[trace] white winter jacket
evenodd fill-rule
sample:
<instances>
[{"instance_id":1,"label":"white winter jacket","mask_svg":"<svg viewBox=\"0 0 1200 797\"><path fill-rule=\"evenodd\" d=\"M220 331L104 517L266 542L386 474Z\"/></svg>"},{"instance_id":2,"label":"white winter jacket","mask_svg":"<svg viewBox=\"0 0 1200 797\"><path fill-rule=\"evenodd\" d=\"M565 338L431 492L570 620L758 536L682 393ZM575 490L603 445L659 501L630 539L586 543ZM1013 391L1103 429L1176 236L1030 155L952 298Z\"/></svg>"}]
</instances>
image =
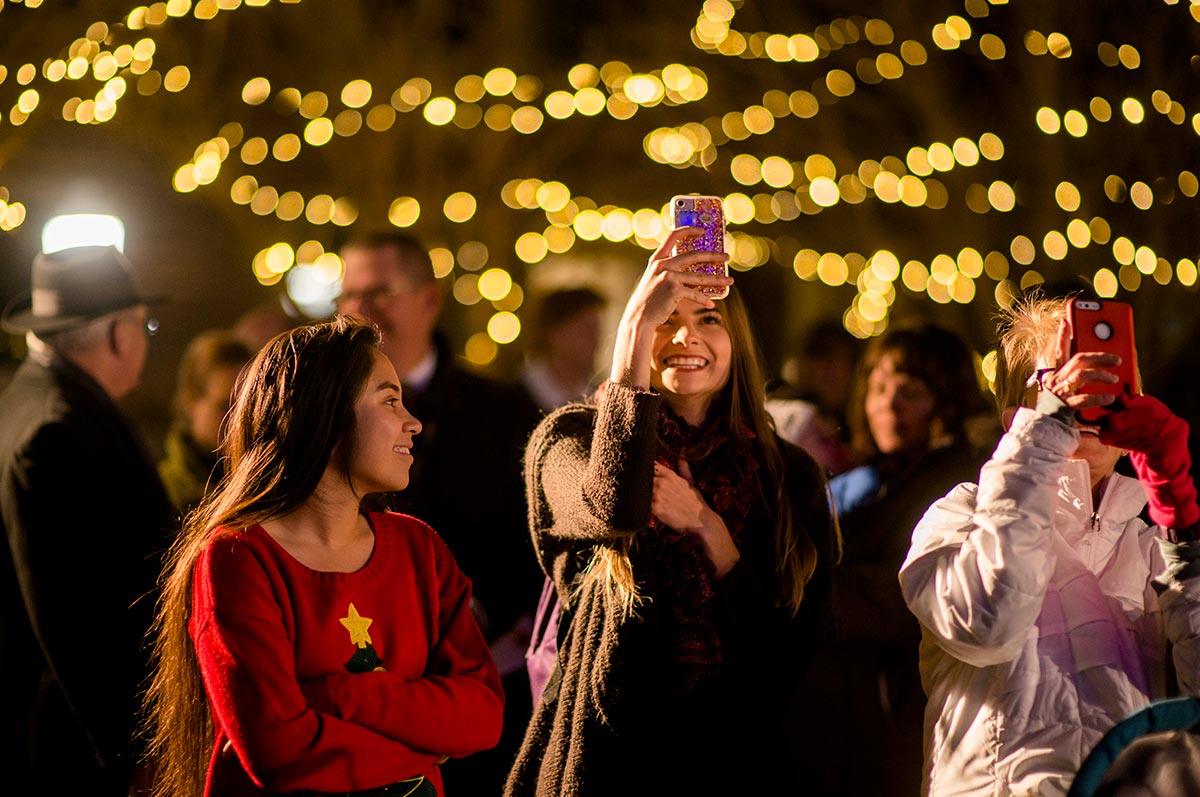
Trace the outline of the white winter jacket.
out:
<instances>
[{"instance_id":1,"label":"white winter jacket","mask_svg":"<svg viewBox=\"0 0 1200 797\"><path fill-rule=\"evenodd\" d=\"M1200 578L1190 574L1200 557L1200 543L1173 544L1157 540L1157 530L1137 518L1147 499L1138 481L1113 474L1097 510L1093 509L1086 462L1068 459L1078 445L1078 431L1054 418L1023 408L982 470L979 485L962 484L930 508L914 532L911 549L899 575L905 600L923 627L920 667L926 693L924 794L936 796L1064 795L1086 754L1113 724L1165 693L1165 640L1172 640L1180 688L1195 695L1200 684Z\"/></svg>"}]
</instances>

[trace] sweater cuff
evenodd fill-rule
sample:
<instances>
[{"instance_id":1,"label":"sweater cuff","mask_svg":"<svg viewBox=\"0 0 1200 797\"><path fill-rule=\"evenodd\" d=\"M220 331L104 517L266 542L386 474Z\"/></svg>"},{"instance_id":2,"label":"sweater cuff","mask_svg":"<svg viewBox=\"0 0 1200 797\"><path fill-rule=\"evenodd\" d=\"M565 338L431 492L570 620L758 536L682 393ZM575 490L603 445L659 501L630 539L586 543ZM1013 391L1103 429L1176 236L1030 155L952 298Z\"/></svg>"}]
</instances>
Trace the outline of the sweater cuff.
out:
<instances>
[{"instance_id":1,"label":"sweater cuff","mask_svg":"<svg viewBox=\"0 0 1200 797\"><path fill-rule=\"evenodd\" d=\"M1073 425L1075 421L1075 411L1061 399L1049 390L1040 390L1035 409L1041 414L1052 417L1069 426Z\"/></svg>"}]
</instances>

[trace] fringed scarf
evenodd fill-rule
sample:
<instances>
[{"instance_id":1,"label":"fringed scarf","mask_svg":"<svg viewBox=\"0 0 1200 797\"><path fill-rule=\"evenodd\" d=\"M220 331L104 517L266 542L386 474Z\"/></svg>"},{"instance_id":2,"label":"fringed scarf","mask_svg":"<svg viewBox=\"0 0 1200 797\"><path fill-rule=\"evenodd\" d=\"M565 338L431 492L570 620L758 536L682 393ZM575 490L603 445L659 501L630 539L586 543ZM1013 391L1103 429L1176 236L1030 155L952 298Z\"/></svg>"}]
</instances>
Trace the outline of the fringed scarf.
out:
<instances>
[{"instance_id":1,"label":"fringed scarf","mask_svg":"<svg viewBox=\"0 0 1200 797\"><path fill-rule=\"evenodd\" d=\"M706 555L698 535L674 531L652 517L650 527L658 533L654 550L666 605L662 609L670 660L677 677L671 680L679 693L688 691L719 672L722 661L721 645L714 619L716 568ZM697 427L691 426L664 406L660 414L658 429L660 447L657 460L677 473L680 458L687 461L696 487L710 507L723 519L735 544L739 545L744 523L762 494L757 474L758 464L748 447L730 435L728 419L720 416ZM753 439L753 432L745 428L744 439Z\"/></svg>"}]
</instances>

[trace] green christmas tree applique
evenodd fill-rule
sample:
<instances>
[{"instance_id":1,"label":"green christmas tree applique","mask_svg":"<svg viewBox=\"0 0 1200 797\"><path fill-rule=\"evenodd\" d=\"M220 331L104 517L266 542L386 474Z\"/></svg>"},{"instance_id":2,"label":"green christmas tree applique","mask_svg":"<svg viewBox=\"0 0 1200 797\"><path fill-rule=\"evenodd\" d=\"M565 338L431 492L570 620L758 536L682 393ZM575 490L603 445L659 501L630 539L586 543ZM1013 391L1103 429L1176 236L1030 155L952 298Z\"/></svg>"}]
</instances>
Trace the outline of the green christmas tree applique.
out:
<instances>
[{"instance_id":1,"label":"green christmas tree applique","mask_svg":"<svg viewBox=\"0 0 1200 797\"><path fill-rule=\"evenodd\" d=\"M338 621L349 631L351 643L357 646L353 655L343 666L352 673L361 673L371 671L384 671L383 661L372 646L372 642L368 629L373 620L360 615L352 602L348 608L348 615Z\"/></svg>"}]
</instances>

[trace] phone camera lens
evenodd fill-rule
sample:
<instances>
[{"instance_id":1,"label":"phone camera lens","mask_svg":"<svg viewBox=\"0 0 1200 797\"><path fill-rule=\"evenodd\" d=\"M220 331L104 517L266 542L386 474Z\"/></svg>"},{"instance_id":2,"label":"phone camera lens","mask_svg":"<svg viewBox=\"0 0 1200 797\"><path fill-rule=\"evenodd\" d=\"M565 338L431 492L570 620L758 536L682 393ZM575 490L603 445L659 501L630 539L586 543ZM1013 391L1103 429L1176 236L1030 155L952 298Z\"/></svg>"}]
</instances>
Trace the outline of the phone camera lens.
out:
<instances>
[{"instance_id":1,"label":"phone camera lens","mask_svg":"<svg viewBox=\"0 0 1200 797\"><path fill-rule=\"evenodd\" d=\"M1094 332L1095 336L1098 340L1105 341L1109 340L1113 335L1113 328L1106 322L1100 321L1094 327Z\"/></svg>"}]
</instances>

